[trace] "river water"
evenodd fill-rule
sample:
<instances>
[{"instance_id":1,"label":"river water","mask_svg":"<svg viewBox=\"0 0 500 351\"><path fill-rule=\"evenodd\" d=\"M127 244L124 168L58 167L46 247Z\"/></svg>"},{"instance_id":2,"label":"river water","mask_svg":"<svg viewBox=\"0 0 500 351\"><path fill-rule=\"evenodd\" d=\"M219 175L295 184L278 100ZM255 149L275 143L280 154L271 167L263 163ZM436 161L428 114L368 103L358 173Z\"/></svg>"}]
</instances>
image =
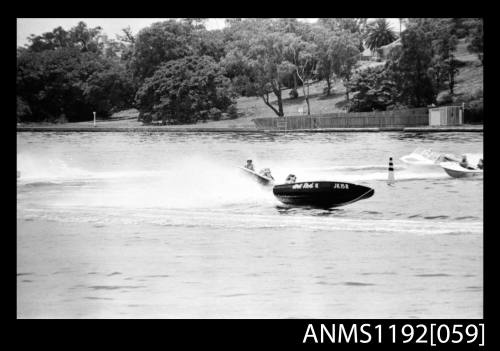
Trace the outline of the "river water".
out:
<instances>
[{"instance_id":1,"label":"river water","mask_svg":"<svg viewBox=\"0 0 500 351\"><path fill-rule=\"evenodd\" d=\"M17 168L22 173L17 182L17 308L19 318L456 318L483 318L483 179L453 179L438 167L415 167L398 160L418 147L455 154L483 152L483 133L289 133L285 134L183 133L23 133L17 135ZM282 205L268 188L262 187L237 169L249 158L253 160L257 169L268 167L279 184L290 173L297 175L297 181L338 180L367 185L375 189L374 197L335 209L294 208ZM393 156L396 182L393 187L386 185L388 159Z\"/></svg>"}]
</instances>

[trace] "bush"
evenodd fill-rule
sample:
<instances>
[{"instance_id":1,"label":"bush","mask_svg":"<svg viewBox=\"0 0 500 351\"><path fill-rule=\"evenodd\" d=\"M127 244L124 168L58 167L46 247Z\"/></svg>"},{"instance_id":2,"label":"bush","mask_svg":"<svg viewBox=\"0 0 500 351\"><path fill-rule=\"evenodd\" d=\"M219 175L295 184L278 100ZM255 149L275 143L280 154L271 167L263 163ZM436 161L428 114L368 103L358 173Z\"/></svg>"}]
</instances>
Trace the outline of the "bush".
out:
<instances>
[{"instance_id":1,"label":"bush","mask_svg":"<svg viewBox=\"0 0 500 351\"><path fill-rule=\"evenodd\" d=\"M214 107L210 108L210 109L208 113L209 117L209 119L211 119L217 121L221 119L222 111L217 108Z\"/></svg>"},{"instance_id":2,"label":"bush","mask_svg":"<svg viewBox=\"0 0 500 351\"><path fill-rule=\"evenodd\" d=\"M477 101L467 104L466 103L464 114L464 123L469 124L479 124L483 123L484 119L483 118L483 101L481 100L482 101Z\"/></svg>"},{"instance_id":3,"label":"bush","mask_svg":"<svg viewBox=\"0 0 500 351\"><path fill-rule=\"evenodd\" d=\"M298 98L299 95L296 89L291 89L289 93L289 95L291 99L295 99Z\"/></svg>"},{"instance_id":4,"label":"bush","mask_svg":"<svg viewBox=\"0 0 500 351\"><path fill-rule=\"evenodd\" d=\"M56 118L54 122L58 124L63 124L68 122L67 118L65 114L60 115L58 118Z\"/></svg>"},{"instance_id":5,"label":"bush","mask_svg":"<svg viewBox=\"0 0 500 351\"><path fill-rule=\"evenodd\" d=\"M448 92L444 92L437 97L436 102L437 100L437 105L443 105L450 104L453 102L453 98L452 97Z\"/></svg>"},{"instance_id":6,"label":"bush","mask_svg":"<svg viewBox=\"0 0 500 351\"><path fill-rule=\"evenodd\" d=\"M229 107L227 110L228 115L230 119L234 119L238 118L238 112L237 108L235 104L234 104L230 106Z\"/></svg>"},{"instance_id":7,"label":"bush","mask_svg":"<svg viewBox=\"0 0 500 351\"><path fill-rule=\"evenodd\" d=\"M17 123L21 122L21 120L26 119L26 117L32 116L31 115L31 110L28 104L21 97L17 96Z\"/></svg>"}]
</instances>

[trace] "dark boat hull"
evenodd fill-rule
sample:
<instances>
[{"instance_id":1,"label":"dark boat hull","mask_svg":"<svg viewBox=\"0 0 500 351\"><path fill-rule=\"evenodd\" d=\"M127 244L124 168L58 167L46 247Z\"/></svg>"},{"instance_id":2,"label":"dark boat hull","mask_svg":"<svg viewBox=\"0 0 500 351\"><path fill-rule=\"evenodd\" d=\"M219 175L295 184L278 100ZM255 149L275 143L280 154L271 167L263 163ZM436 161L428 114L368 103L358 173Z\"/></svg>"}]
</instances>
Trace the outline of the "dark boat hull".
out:
<instances>
[{"instance_id":1,"label":"dark boat hull","mask_svg":"<svg viewBox=\"0 0 500 351\"><path fill-rule=\"evenodd\" d=\"M373 189L365 186L344 182L322 181L314 182L302 182L298 183L277 185L273 187L273 194L282 202L289 205L322 207L327 208L343 206L357 201L371 197L374 193Z\"/></svg>"}]
</instances>

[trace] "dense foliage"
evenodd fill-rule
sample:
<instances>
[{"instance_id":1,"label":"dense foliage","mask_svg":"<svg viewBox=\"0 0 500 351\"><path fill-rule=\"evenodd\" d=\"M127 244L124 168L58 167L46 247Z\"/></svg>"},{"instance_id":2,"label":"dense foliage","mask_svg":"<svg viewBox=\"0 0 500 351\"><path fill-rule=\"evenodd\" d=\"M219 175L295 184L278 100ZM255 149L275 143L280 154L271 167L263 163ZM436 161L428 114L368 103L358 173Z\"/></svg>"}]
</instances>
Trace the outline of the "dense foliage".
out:
<instances>
[{"instance_id":1,"label":"dense foliage","mask_svg":"<svg viewBox=\"0 0 500 351\"><path fill-rule=\"evenodd\" d=\"M189 56L176 60L171 60L161 65L154 73L152 77L147 78L137 93L136 97L137 105L142 115L142 119L146 121L161 119L163 123L192 123L200 120L219 119L222 113L227 111L233 103L233 95L230 89L229 80L223 75L223 71L217 63L210 56Z\"/></svg>"},{"instance_id":2,"label":"dense foliage","mask_svg":"<svg viewBox=\"0 0 500 351\"><path fill-rule=\"evenodd\" d=\"M350 89L353 94L349 107L350 111L356 111L363 112L377 110L386 110L389 106L394 107L397 103L398 94L397 93L396 85L390 76L390 73L382 66L370 68L359 72L354 75L350 84Z\"/></svg>"},{"instance_id":3,"label":"dense foliage","mask_svg":"<svg viewBox=\"0 0 500 351\"><path fill-rule=\"evenodd\" d=\"M391 43L397 39L396 35L385 18L380 18L370 25L368 31L366 42L368 48L373 51L380 47Z\"/></svg>"},{"instance_id":4,"label":"dense foliage","mask_svg":"<svg viewBox=\"0 0 500 351\"><path fill-rule=\"evenodd\" d=\"M292 18L267 19L263 18L227 18L224 30L206 30L204 18L185 18L154 23L134 35L128 27L115 40L103 35L100 27L90 28L83 22L67 31L59 26L50 32L28 38L30 44L17 50L17 117L19 121L74 121L91 119L94 110L103 118L120 109L137 107L143 120L161 119L165 123L191 123L199 120L218 119L224 111L235 117L234 93L244 96L257 96L278 116L284 116L283 101L302 95L309 109L309 87L313 82L325 81L324 95L330 95L334 82L343 84L349 109L353 112L392 108L396 106L417 107L438 103L437 94L446 88L448 95L440 94L442 101L453 101L458 69L461 63L453 56L459 39L468 42L468 50L483 58L483 24L481 18L400 18L400 42L395 43L384 66L359 72L357 68L361 54L366 47L376 49L395 41L397 37L384 18L369 23L366 18L321 18L315 25ZM291 92L283 97L282 90L292 88Z\"/></svg>"},{"instance_id":5,"label":"dense foliage","mask_svg":"<svg viewBox=\"0 0 500 351\"><path fill-rule=\"evenodd\" d=\"M53 121L59 119L73 121L91 119L93 110L101 117L107 116L115 109L125 108L133 96L134 87L126 70L122 67L113 65L110 61L93 52L83 52L75 48L61 48L57 50L49 50L38 52L26 52L18 58L17 67L17 96L29 107L20 117L25 120L38 121L48 120Z\"/></svg>"},{"instance_id":6,"label":"dense foliage","mask_svg":"<svg viewBox=\"0 0 500 351\"><path fill-rule=\"evenodd\" d=\"M124 66L109 58L104 55L105 46L95 38L99 28L86 30L86 26L82 23L68 32L57 27L53 32L36 37L31 37L32 45L26 49L18 51L17 64L17 83L18 119L25 121L75 121L92 119L94 110L101 117L107 117L115 110L130 106L136 89L132 81L131 76Z\"/></svg>"}]
</instances>

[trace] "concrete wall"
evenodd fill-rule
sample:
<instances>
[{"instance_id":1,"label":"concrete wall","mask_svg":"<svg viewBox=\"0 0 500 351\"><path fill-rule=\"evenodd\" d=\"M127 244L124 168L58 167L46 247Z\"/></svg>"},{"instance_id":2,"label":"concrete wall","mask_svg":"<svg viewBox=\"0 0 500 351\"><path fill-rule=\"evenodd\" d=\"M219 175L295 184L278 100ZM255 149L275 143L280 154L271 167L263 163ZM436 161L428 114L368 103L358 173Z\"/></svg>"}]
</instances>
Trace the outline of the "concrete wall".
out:
<instances>
[{"instance_id":1,"label":"concrete wall","mask_svg":"<svg viewBox=\"0 0 500 351\"><path fill-rule=\"evenodd\" d=\"M300 129L341 128L362 128L366 127L393 128L424 126L429 125L429 116L427 108L386 111L370 112L334 113L317 115L303 116L299 116L260 118L252 119L258 129L285 129L289 130Z\"/></svg>"}]
</instances>

